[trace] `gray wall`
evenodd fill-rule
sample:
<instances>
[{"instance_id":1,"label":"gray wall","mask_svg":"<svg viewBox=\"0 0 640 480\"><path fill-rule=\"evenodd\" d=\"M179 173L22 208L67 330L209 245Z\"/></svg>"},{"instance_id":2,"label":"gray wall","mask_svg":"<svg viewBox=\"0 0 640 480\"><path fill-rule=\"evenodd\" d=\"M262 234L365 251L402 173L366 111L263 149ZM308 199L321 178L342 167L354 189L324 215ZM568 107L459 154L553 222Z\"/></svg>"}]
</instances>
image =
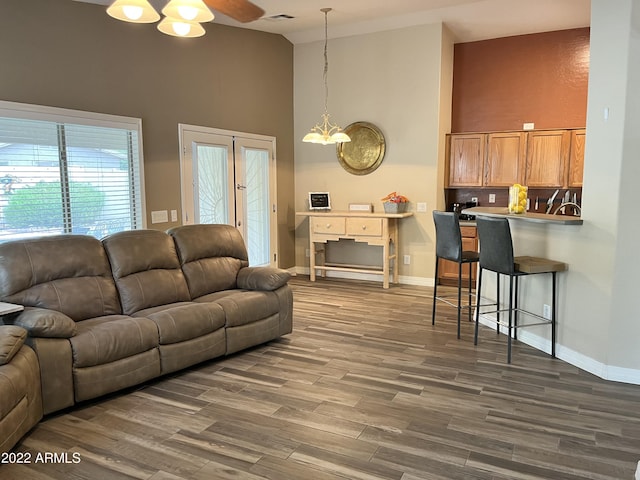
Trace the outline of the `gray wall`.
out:
<instances>
[{"instance_id":1,"label":"gray wall","mask_svg":"<svg viewBox=\"0 0 640 480\"><path fill-rule=\"evenodd\" d=\"M196 39L181 39L162 34L152 25L129 24L108 17L103 6L64 0L1 0L0 5L0 99L5 100L143 118L147 220L150 228L165 229L176 224L150 224L151 210L180 210L178 123L183 123L273 136L277 138L279 251L280 267L294 266L293 167L293 46L283 36L213 24L205 25L208 34Z\"/></svg>"}]
</instances>

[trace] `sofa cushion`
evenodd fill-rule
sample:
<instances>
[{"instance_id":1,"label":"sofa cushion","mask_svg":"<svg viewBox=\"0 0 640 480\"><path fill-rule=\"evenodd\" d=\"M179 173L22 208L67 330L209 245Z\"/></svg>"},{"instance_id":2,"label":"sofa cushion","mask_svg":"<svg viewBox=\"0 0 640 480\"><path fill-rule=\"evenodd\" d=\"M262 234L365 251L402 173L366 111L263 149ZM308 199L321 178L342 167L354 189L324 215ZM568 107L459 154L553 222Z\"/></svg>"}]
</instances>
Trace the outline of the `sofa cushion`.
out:
<instances>
[{"instance_id":1,"label":"sofa cushion","mask_svg":"<svg viewBox=\"0 0 640 480\"><path fill-rule=\"evenodd\" d=\"M225 326L225 313L220 305L213 303L192 303L180 305L150 314L146 317L156 323L159 334L159 343L163 345L181 342L203 336L221 328Z\"/></svg>"},{"instance_id":2,"label":"sofa cushion","mask_svg":"<svg viewBox=\"0 0 640 480\"><path fill-rule=\"evenodd\" d=\"M173 237L192 299L211 293L224 290L237 288L237 275L241 268L248 266L248 256L244 242L238 230L234 226L218 224L198 224L172 228L167 232Z\"/></svg>"},{"instance_id":3,"label":"sofa cushion","mask_svg":"<svg viewBox=\"0 0 640 480\"><path fill-rule=\"evenodd\" d=\"M13 323L27 330L30 337L55 338L69 338L75 334L77 330L76 322L63 313L53 310L28 307L16 317Z\"/></svg>"},{"instance_id":4,"label":"sofa cushion","mask_svg":"<svg viewBox=\"0 0 640 480\"><path fill-rule=\"evenodd\" d=\"M81 368L105 364L144 352L158 346L158 330L155 323L147 318L135 318L122 315L99 317L79 322L77 334L70 339L73 357L73 364L75 368Z\"/></svg>"},{"instance_id":5,"label":"sofa cushion","mask_svg":"<svg viewBox=\"0 0 640 480\"><path fill-rule=\"evenodd\" d=\"M277 297L274 292L260 291L234 290L204 296L196 300L200 302L214 301L220 305L224 310L226 322L226 327L233 327L247 324L264 319L279 312L279 302Z\"/></svg>"},{"instance_id":6,"label":"sofa cushion","mask_svg":"<svg viewBox=\"0 0 640 480\"><path fill-rule=\"evenodd\" d=\"M172 238L164 232L153 230L135 230L115 233L103 239L103 244L109 258L114 278L119 292L124 314L129 315L143 309L177 302L190 300L189 291L178 258Z\"/></svg>"},{"instance_id":7,"label":"sofa cushion","mask_svg":"<svg viewBox=\"0 0 640 480\"><path fill-rule=\"evenodd\" d=\"M2 263L0 270L0 300L12 303L60 311L76 321L94 317L121 313L120 304L107 257L100 241L93 237L82 235L58 235L53 236L0 243L0 256Z\"/></svg>"},{"instance_id":8,"label":"sofa cushion","mask_svg":"<svg viewBox=\"0 0 640 480\"><path fill-rule=\"evenodd\" d=\"M25 329L15 326L8 325L6 326L0 326L0 366L9 363L14 356L21 348L27 335L27 331Z\"/></svg>"}]
</instances>

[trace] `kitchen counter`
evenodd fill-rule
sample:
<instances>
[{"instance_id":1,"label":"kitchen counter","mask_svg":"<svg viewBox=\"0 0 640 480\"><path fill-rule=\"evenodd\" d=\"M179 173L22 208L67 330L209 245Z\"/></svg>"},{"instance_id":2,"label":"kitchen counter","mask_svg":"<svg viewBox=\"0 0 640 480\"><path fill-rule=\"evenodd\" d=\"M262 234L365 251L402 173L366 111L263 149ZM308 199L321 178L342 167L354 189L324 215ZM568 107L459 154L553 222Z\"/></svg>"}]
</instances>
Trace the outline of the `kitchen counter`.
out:
<instances>
[{"instance_id":1,"label":"kitchen counter","mask_svg":"<svg viewBox=\"0 0 640 480\"><path fill-rule=\"evenodd\" d=\"M493 217L506 217L510 219L528 222L541 223L560 225L582 225L583 221L581 217L564 215L555 215L539 213L510 214L507 207L473 207L462 210L462 214Z\"/></svg>"}]
</instances>

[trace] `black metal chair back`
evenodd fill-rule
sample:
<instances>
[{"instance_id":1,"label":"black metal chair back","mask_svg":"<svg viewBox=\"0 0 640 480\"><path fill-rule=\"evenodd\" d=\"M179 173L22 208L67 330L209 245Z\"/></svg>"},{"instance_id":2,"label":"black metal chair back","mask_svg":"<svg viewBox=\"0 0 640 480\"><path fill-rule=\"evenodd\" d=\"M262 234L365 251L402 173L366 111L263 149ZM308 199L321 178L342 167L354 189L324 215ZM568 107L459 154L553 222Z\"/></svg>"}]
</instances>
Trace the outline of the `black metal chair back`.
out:
<instances>
[{"instance_id":1,"label":"black metal chair back","mask_svg":"<svg viewBox=\"0 0 640 480\"><path fill-rule=\"evenodd\" d=\"M436 255L441 258L456 262L460 262L462 258L462 240L458 216L453 212L433 211L433 216L436 232Z\"/></svg>"},{"instance_id":2,"label":"black metal chair back","mask_svg":"<svg viewBox=\"0 0 640 480\"><path fill-rule=\"evenodd\" d=\"M511 275L515 274L514 258L512 238L509 223L506 218L501 218L485 217L479 216L476 220L480 246L479 264L481 268L507 275Z\"/></svg>"}]
</instances>

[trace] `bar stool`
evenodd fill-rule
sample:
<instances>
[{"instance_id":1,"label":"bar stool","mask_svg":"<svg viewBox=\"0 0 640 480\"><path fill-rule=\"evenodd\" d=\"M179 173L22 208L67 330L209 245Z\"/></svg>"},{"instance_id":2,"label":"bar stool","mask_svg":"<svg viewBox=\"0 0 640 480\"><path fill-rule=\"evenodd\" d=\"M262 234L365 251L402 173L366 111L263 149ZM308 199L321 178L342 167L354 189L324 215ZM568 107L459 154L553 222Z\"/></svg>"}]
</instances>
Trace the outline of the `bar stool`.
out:
<instances>
[{"instance_id":1,"label":"bar stool","mask_svg":"<svg viewBox=\"0 0 640 480\"><path fill-rule=\"evenodd\" d=\"M540 325L551 325L551 356L555 359L556 327L556 273L567 270L567 264L545 258L525 256L514 257L512 238L508 218L498 218L477 216L476 220L480 246L479 268L478 275L476 319L474 344L477 346L480 311L480 301L483 271L488 270L497 273L497 297L496 310L481 312L483 313L497 313L496 325L499 333L500 327L500 312L506 311L500 307L500 275L507 275L509 279L508 320L507 361L511 364L512 334L517 341L517 329ZM518 296L519 278L528 275L550 273L552 278L552 293L551 318L547 319L540 315L520 308ZM518 313L520 313L536 318L541 322L522 325L518 325Z\"/></svg>"},{"instance_id":2,"label":"bar stool","mask_svg":"<svg viewBox=\"0 0 640 480\"><path fill-rule=\"evenodd\" d=\"M436 245L435 278L433 297L432 325L435 325L436 305L438 300L457 308L457 338L460 339L461 324L461 310L467 307L470 321L472 321L472 310L474 306L472 302L472 264L479 261L478 251L463 251L461 234L458 215L453 212L432 211L436 230ZM457 304L450 302L451 296L437 296L439 259L449 260L458 263L458 279ZM467 305L461 305L462 281L462 264L469 264L468 301Z\"/></svg>"}]
</instances>

